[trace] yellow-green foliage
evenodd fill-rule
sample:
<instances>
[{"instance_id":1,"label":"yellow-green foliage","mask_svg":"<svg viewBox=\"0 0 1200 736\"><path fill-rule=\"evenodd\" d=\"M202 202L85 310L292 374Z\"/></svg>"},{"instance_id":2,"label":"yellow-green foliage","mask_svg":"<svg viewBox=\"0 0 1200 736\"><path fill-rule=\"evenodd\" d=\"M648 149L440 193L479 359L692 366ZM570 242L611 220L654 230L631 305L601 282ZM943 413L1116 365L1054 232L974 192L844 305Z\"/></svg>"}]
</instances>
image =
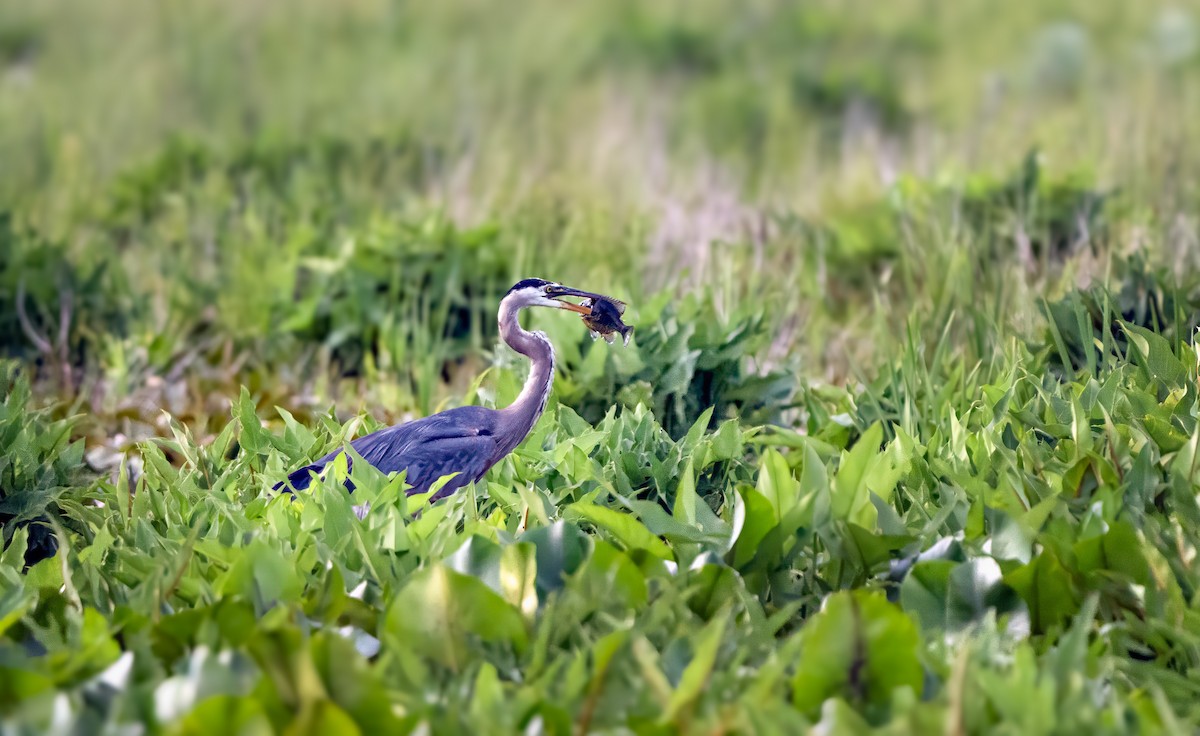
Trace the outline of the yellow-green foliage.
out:
<instances>
[{"instance_id":1,"label":"yellow-green foliage","mask_svg":"<svg viewBox=\"0 0 1200 736\"><path fill-rule=\"evenodd\" d=\"M1178 733L1196 729L1200 664L1197 350L1200 10L1167 1L704 0L557 2L0 0L0 602L0 729L21 733L804 733ZM294 500L271 491L286 473L375 428L457 404L505 405L520 390L523 366L498 340L494 309L508 286L535 275L625 299L635 338L627 348L591 341L577 318L547 309L523 317L555 343L559 373L548 409L527 440L477 485L432 505L360 461L347 496L344 462Z\"/></svg>"}]
</instances>

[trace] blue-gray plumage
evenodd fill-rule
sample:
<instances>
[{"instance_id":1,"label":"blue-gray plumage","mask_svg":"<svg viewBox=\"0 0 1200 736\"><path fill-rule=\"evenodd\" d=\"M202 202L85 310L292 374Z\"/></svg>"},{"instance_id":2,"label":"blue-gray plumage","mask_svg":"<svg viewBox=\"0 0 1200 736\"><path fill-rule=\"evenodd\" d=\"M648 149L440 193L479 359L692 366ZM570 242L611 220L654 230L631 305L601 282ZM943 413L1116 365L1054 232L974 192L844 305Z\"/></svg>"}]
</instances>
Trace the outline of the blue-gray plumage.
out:
<instances>
[{"instance_id":1,"label":"blue-gray plumage","mask_svg":"<svg viewBox=\"0 0 1200 736\"><path fill-rule=\"evenodd\" d=\"M612 301L607 297L566 287L540 279L526 279L513 286L501 302L498 318L501 338L514 350L531 359L529 376L518 398L508 407L498 410L474 406L461 407L381 430L350 442L351 447L368 462L384 473L407 471L408 494L426 493L432 484L444 476L455 474L437 493L438 499L483 478L487 471L525 439L544 410L554 377L554 354L552 345L544 333L526 331L519 325L518 314L524 307L539 306L566 309L586 316L591 313L590 307L558 300L567 296ZM311 464L290 473L286 481L276 485L277 491L286 484L297 491L309 487L314 472L318 473L340 453L339 448Z\"/></svg>"}]
</instances>

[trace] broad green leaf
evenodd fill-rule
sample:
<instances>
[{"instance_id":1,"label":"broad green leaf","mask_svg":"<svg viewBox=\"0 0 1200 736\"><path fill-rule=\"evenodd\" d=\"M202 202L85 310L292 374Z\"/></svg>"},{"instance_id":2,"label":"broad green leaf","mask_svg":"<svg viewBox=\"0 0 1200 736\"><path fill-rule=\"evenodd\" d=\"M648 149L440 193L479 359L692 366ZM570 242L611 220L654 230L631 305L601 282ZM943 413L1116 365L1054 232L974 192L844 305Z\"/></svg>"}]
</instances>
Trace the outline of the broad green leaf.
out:
<instances>
[{"instance_id":1,"label":"broad green leaf","mask_svg":"<svg viewBox=\"0 0 1200 736\"><path fill-rule=\"evenodd\" d=\"M0 552L0 564L13 571L20 572L24 570L25 560L29 536L29 526L24 526L17 529L13 534L6 547Z\"/></svg>"},{"instance_id":2,"label":"broad green leaf","mask_svg":"<svg viewBox=\"0 0 1200 736\"><path fill-rule=\"evenodd\" d=\"M642 549L661 559L668 560L673 558L670 548L663 541L648 530L643 524L630 514L618 512L606 507L585 503L575 503L564 509L564 516L572 516L589 521L613 535L626 549Z\"/></svg>"},{"instance_id":3,"label":"broad green leaf","mask_svg":"<svg viewBox=\"0 0 1200 736\"><path fill-rule=\"evenodd\" d=\"M511 709L506 707L506 695L495 666L488 662L483 662L475 679L470 705L472 715L479 722L489 721L498 725L510 721L515 714L511 714Z\"/></svg>"},{"instance_id":4,"label":"broad green leaf","mask_svg":"<svg viewBox=\"0 0 1200 736\"><path fill-rule=\"evenodd\" d=\"M744 437L739 423L734 420L729 420L722 423L718 429L712 436L712 459L719 461L733 460L740 457L744 450Z\"/></svg>"},{"instance_id":5,"label":"broad green leaf","mask_svg":"<svg viewBox=\"0 0 1200 736\"><path fill-rule=\"evenodd\" d=\"M591 556L582 567L578 576L579 582L575 590L597 599L636 608L644 604L648 595L647 577L654 574L643 570L625 553L601 539L597 539ZM651 558L660 564L659 558Z\"/></svg>"},{"instance_id":6,"label":"broad green leaf","mask_svg":"<svg viewBox=\"0 0 1200 736\"><path fill-rule=\"evenodd\" d=\"M932 560L917 563L911 570L901 586L901 606L915 615L925 630L938 631L957 631L980 623L992 611L998 616L1017 614L1024 620L1021 602L1014 591L1002 582L1002 572L998 564L990 558L981 557L962 562Z\"/></svg>"},{"instance_id":7,"label":"broad green leaf","mask_svg":"<svg viewBox=\"0 0 1200 736\"><path fill-rule=\"evenodd\" d=\"M276 625L260 627L246 645L264 675L264 685L270 684L276 697L294 711L327 698L327 693L307 643L297 628ZM284 608L276 608L263 617L281 621L287 616Z\"/></svg>"},{"instance_id":8,"label":"broad green leaf","mask_svg":"<svg viewBox=\"0 0 1200 736\"><path fill-rule=\"evenodd\" d=\"M1170 388L1182 385L1187 376L1187 368L1174 353L1170 344L1163 336L1134 324L1122 322L1121 326L1133 347L1138 364L1147 371L1150 378L1158 380Z\"/></svg>"},{"instance_id":9,"label":"broad green leaf","mask_svg":"<svg viewBox=\"0 0 1200 736\"><path fill-rule=\"evenodd\" d=\"M795 518L798 525L820 528L827 524L831 513L832 495L827 470L824 462L817 452L812 443L806 443L804 447L804 463L800 481L800 491L802 498L800 505L801 513ZM795 530L785 528L785 532L790 533Z\"/></svg>"},{"instance_id":10,"label":"broad green leaf","mask_svg":"<svg viewBox=\"0 0 1200 736\"><path fill-rule=\"evenodd\" d=\"M399 720L392 707L392 699L380 676L379 669L371 666L355 642L340 633L321 631L310 640L313 660L329 698L346 712L364 732L384 732L399 728Z\"/></svg>"},{"instance_id":11,"label":"broad green leaf","mask_svg":"<svg viewBox=\"0 0 1200 736\"><path fill-rule=\"evenodd\" d=\"M460 670L468 664L467 635L474 635L485 641L507 644L519 652L525 648L528 640L523 620L519 611L479 580L456 572L443 565L436 565L415 573L398 593L389 607L384 625L392 646L406 647L423 654L454 670Z\"/></svg>"},{"instance_id":12,"label":"broad green leaf","mask_svg":"<svg viewBox=\"0 0 1200 736\"><path fill-rule=\"evenodd\" d=\"M680 480L676 490L673 512L674 518L683 523L693 525L697 524L697 504L704 503L698 497L695 490L695 474L693 462L690 458L681 473Z\"/></svg>"},{"instance_id":13,"label":"broad green leaf","mask_svg":"<svg viewBox=\"0 0 1200 736\"><path fill-rule=\"evenodd\" d=\"M917 563L910 569L900 587L900 604L905 611L911 613L925 630L949 629L948 618L950 575L958 563L946 560L931 560Z\"/></svg>"},{"instance_id":14,"label":"broad green leaf","mask_svg":"<svg viewBox=\"0 0 1200 736\"><path fill-rule=\"evenodd\" d=\"M306 705L284 730L284 736L359 736L362 731L350 716L336 704L327 700L319 700Z\"/></svg>"},{"instance_id":15,"label":"broad green leaf","mask_svg":"<svg viewBox=\"0 0 1200 736\"><path fill-rule=\"evenodd\" d=\"M713 514L704 500L698 498L695 510L698 521L693 524L687 524L670 515L657 503L637 500L624 502L652 534L663 537L676 546L689 543L706 545L714 551L723 551L728 545L729 530L725 524Z\"/></svg>"},{"instance_id":16,"label":"broad green leaf","mask_svg":"<svg viewBox=\"0 0 1200 736\"><path fill-rule=\"evenodd\" d=\"M826 700L840 696L861 712L867 708L878 708L890 703L898 689L908 688L918 698L922 690L923 672L918 656L919 640L915 623L880 594L864 591L836 592L826 600L824 608L807 622L802 633L803 649L792 684L793 702L807 716L815 719Z\"/></svg>"},{"instance_id":17,"label":"broad green leaf","mask_svg":"<svg viewBox=\"0 0 1200 736\"><path fill-rule=\"evenodd\" d=\"M275 733L263 708L255 698L230 695L218 695L205 700L175 725L169 728L167 732L180 736L207 736L213 733L227 734L231 736L270 736Z\"/></svg>"},{"instance_id":18,"label":"broad green leaf","mask_svg":"<svg viewBox=\"0 0 1200 736\"><path fill-rule=\"evenodd\" d=\"M240 425L240 431L238 439L240 445L251 453L258 453L264 451L267 444L261 422L256 413L256 406L247 389L243 386L233 408L233 413Z\"/></svg>"},{"instance_id":19,"label":"broad green leaf","mask_svg":"<svg viewBox=\"0 0 1200 736\"><path fill-rule=\"evenodd\" d=\"M813 730L817 733L833 736L856 736L871 732L870 724L849 704L841 698L835 697L826 701L821 709L820 718Z\"/></svg>"},{"instance_id":20,"label":"broad green leaf","mask_svg":"<svg viewBox=\"0 0 1200 736\"><path fill-rule=\"evenodd\" d=\"M671 696L662 720L667 722L679 719L682 711L693 706L694 701L703 693L716 662L717 654L727 623L727 616L723 613L714 617L697 636L692 659L684 670L678 685Z\"/></svg>"},{"instance_id":21,"label":"broad green leaf","mask_svg":"<svg viewBox=\"0 0 1200 736\"><path fill-rule=\"evenodd\" d=\"M20 704L30 702L39 697L44 698L53 693L56 683L52 678L41 672L30 661L26 667L19 660L6 664L0 665L0 707L8 712Z\"/></svg>"},{"instance_id":22,"label":"broad green leaf","mask_svg":"<svg viewBox=\"0 0 1200 736\"><path fill-rule=\"evenodd\" d=\"M849 452L843 453L840 466L834 479L831 502L831 513L834 519L853 522L867 529L875 529L877 513L869 497L871 491L867 482L872 479L870 472L880 455L879 446L882 440L882 425L877 422L865 431ZM891 473L880 472L875 481L886 487L888 493L895 482Z\"/></svg>"},{"instance_id":23,"label":"broad green leaf","mask_svg":"<svg viewBox=\"0 0 1200 736\"><path fill-rule=\"evenodd\" d=\"M1029 563L1005 575L1004 582L1016 591L1028 606L1032 626L1035 633L1045 633L1063 625L1076 613L1080 604L1074 581L1051 548L1046 548Z\"/></svg>"},{"instance_id":24,"label":"broad green leaf","mask_svg":"<svg viewBox=\"0 0 1200 736\"><path fill-rule=\"evenodd\" d=\"M502 547L481 536L472 536L466 540L460 548L446 560L446 565L457 572L477 578L527 616L537 610L538 598L535 588L536 572L535 549L532 544L511 544Z\"/></svg>"},{"instance_id":25,"label":"broad green leaf","mask_svg":"<svg viewBox=\"0 0 1200 736\"><path fill-rule=\"evenodd\" d=\"M33 596L28 594L20 578L6 570L0 570L0 600L0 635L2 635L21 619L35 602Z\"/></svg>"},{"instance_id":26,"label":"broad green leaf","mask_svg":"<svg viewBox=\"0 0 1200 736\"><path fill-rule=\"evenodd\" d=\"M894 490L898 482L910 469L912 457L911 453L913 448L900 435L904 430L898 430L898 435L870 464L862 481L870 491L885 502L890 502Z\"/></svg>"},{"instance_id":27,"label":"broad green leaf","mask_svg":"<svg viewBox=\"0 0 1200 736\"><path fill-rule=\"evenodd\" d=\"M681 446L685 448L695 448L709 427L715 407L711 406L702 412L690 428L681 443Z\"/></svg>"},{"instance_id":28,"label":"broad green leaf","mask_svg":"<svg viewBox=\"0 0 1200 736\"><path fill-rule=\"evenodd\" d=\"M759 491L746 487L736 490L744 504L745 519L740 533L733 546L733 557L732 564L739 569L752 560L758 552L760 543L777 526L779 521L775 509L770 500Z\"/></svg>"},{"instance_id":29,"label":"broad green leaf","mask_svg":"<svg viewBox=\"0 0 1200 736\"><path fill-rule=\"evenodd\" d=\"M732 601L739 600L745 592L744 584L737 572L733 568L719 564L705 564L698 569L693 569L688 572L689 586L688 605L700 618L708 619L718 615Z\"/></svg>"},{"instance_id":30,"label":"broad green leaf","mask_svg":"<svg viewBox=\"0 0 1200 736\"><path fill-rule=\"evenodd\" d=\"M532 544L536 551L536 583L538 594L543 595L561 588L565 583L565 578L575 572L589 555L593 541L576 526L560 520L549 526L538 527L522 534L519 540Z\"/></svg>"},{"instance_id":31,"label":"broad green leaf","mask_svg":"<svg viewBox=\"0 0 1200 736\"><path fill-rule=\"evenodd\" d=\"M799 502L799 484L793 476L791 469L781 454L771 448L764 452L760 463L758 480L756 490L769 501L775 513L775 519L783 519Z\"/></svg>"},{"instance_id":32,"label":"broad green leaf","mask_svg":"<svg viewBox=\"0 0 1200 736\"><path fill-rule=\"evenodd\" d=\"M237 561L225 577L221 590L231 594L241 594L264 605L297 600L303 588L303 583L297 574L294 564L285 558L282 553L264 541L255 540L237 556Z\"/></svg>"},{"instance_id":33,"label":"broad green leaf","mask_svg":"<svg viewBox=\"0 0 1200 736\"><path fill-rule=\"evenodd\" d=\"M853 523L837 524L837 531L843 541L840 551L845 555L844 559L864 571L876 571L899 551L911 543L914 539L909 536L893 536L877 534Z\"/></svg>"},{"instance_id":34,"label":"broad green leaf","mask_svg":"<svg viewBox=\"0 0 1200 736\"><path fill-rule=\"evenodd\" d=\"M663 710L669 708L673 694L673 690L669 681L661 670L659 653L649 641L643 636L637 636L632 643L632 652L639 667L644 686Z\"/></svg>"},{"instance_id":35,"label":"broad green leaf","mask_svg":"<svg viewBox=\"0 0 1200 736\"><path fill-rule=\"evenodd\" d=\"M1142 419L1142 425L1147 433L1162 452L1167 453L1175 452L1183 448L1190 438L1173 424L1168 411L1159 409L1152 414L1145 415Z\"/></svg>"}]
</instances>

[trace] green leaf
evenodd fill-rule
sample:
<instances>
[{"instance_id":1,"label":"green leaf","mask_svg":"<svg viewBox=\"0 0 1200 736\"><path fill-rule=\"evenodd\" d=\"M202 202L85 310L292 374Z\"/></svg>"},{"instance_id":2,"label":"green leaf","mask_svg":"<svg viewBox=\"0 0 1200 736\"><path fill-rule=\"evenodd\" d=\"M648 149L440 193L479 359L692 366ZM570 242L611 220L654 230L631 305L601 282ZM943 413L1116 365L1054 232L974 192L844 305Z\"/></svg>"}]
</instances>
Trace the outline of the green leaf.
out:
<instances>
[{"instance_id":1,"label":"green leaf","mask_svg":"<svg viewBox=\"0 0 1200 736\"><path fill-rule=\"evenodd\" d=\"M915 616L923 628L929 630L949 629L949 599L950 575L958 563L947 560L930 560L916 563L909 571L901 585L900 592L900 602L903 609Z\"/></svg>"},{"instance_id":2,"label":"green leaf","mask_svg":"<svg viewBox=\"0 0 1200 736\"><path fill-rule=\"evenodd\" d=\"M760 543L778 524L775 508L769 499L760 492L747 487L743 487L736 490L744 508L744 519L741 530L733 545L733 557L732 564L740 570L758 554Z\"/></svg>"},{"instance_id":3,"label":"green leaf","mask_svg":"<svg viewBox=\"0 0 1200 736\"><path fill-rule=\"evenodd\" d=\"M1179 451L1188 441L1189 437L1173 424L1170 411L1159 408L1153 413L1145 415L1142 419L1142 425L1147 433L1163 454Z\"/></svg>"},{"instance_id":4,"label":"green leaf","mask_svg":"<svg viewBox=\"0 0 1200 736\"><path fill-rule=\"evenodd\" d=\"M808 441L804 446L804 463L800 483L801 502L800 507L802 511L796 518L796 523L800 526L809 526L815 528L823 528L829 521L832 498L827 469L824 462L814 447L814 443ZM796 530L788 524L784 531L790 534Z\"/></svg>"},{"instance_id":5,"label":"green leaf","mask_svg":"<svg viewBox=\"0 0 1200 736\"><path fill-rule=\"evenodd\" d=\"M958 631L983 621L991 611L999 615L1022 613L1021 602L1014 591L1002 582L1002 573L998 564L991 558L979 557L960 563L943 560L930 560L917 563L911 570L901 586L901 604L905 611L913 613L926 631Z\"/></svg>"},{"instance_id":6,"label":"green leaf","mask_svg":"<svg viewBox=\"0 0 1200 736\"><path fill-rule=\"evenodd\" d=\"M307 705L283 731L284 736L359 736L362 731L350 716L336 704L327 700L318 700Z\"/></svg>"},{"instance_id":7,"label":"green leaf","mask_svg":"<svg viewBox=\"0 0 1200 736\"><path fill-rule=\"evenodd\" d=\"M282 553L262 540L255 540L242 551L233 567L226 576L221 590L233 594L240 593L266 606L276 603L298 600L303 588L303 581L299 578L294 564L284 557Z\"/></svg>"},{"instance_id":8,"label":"green leaf","mask_svg":"<svg viewBox=\"0 0 1200 736\"><path fill-rule=\"evenodd\" d=\"M564 515L586 520L610 533L627 549L642 549L663 560L671 560L673 556L667 544L648 530L643 524L630 514L622 513L609 508L583 502L570 504L564 511Z\"/></svg>"},{"instance_id":9,"label":"green leaf","mask_svg":"<svg viewBox=\"0 0 1200 736\"><path fill-rule=\"evenodd\" d=\"M561 589L564 585L567 576L571 575L580 567L591 552L592 542L590 537L582 532L576 525L560 520L549 526L538 527L526 532L520 537L520 541L530 543L534 546L536 559L536 583L538 594L543 596L552 591Z\"/></svg>"},{"instance_id":10,"label":"green leaf","mask_svg":"<svg viewBox=\"0 0 1200 736\"><path fill-rule=\"evenodd\" d=\"M6 547L0 553L0 565L12 570L19 572L24 570L25 555L28 546L29 526L23 526L14 532Z\"/></svg>"},{"instance_id":11,"label":"green leaf","mask_svg":"<svg viewBox=\"0 0 1200 736\"><path fill-rule=\"evenodd\" d=\"M783 456L772 448L764 451L760 464L756 491L770 502L775 518L781 520L799 504L799 484L793 476L791 469Z\"/></svg>"},{"instance_id":12,"label":"green leaf","mask_svg":"<svg viewBox=\"0 0 1200 736\"><path fill-rule=\"evenodd\" d=\"M446 564L457 572L476 577L523 613L529 615L536 611L538 604L538 597L535 587L536 574L535 547L531 544L513 544L502 547L480 536L472 536L452 555L448 558Z\"/></svg>"},{"instance_id":13,"label":"green leaf","mask_svg":"<svg viewBox=\"0 0 1200 736\"><path fill-rule=\"evenodd\" d=\"M867 482L871 477L868 472L880 454L879 447L882 440L882 425L877 422L867 429L849 452L843 453L841 463L834 480L831 502L831 515L836 519L853 522L867 529L875 529L877 513L869 497L870 490ZM889 476L881 474L875 481L885 485Z\"/></svg>"},{"instance_id":14,"label":"green leaf","mask_svg":"<svg viewBox=\"0 0 1200 736\"><path fill-rule=\"evenodd\" d=\"M685 524L693 525L697 523L697 503L703 503L696 494L693 462L690 458L681 473L680 480L676 490L673 514L675 519Z\"/></svg>"},{"instance_id":15,"label":"green leaf","mask_svg":"<svg viewBox=\"0 0 1200 736\"><path fill-rule=\"evenodd\" d=\"M695 448L709 427L715 407L711 406L702 412L690 428L681 442L681 446L685 448Z\"/></svg>"},{"instance_id":16,"label":"green leaf","mask_svg":"<svg viewBox=\"0 0 1200 736\"><path fill-rule=\"evenodd\" d=\"M1165 385L1172 388L1183 385L1187 377L1187 367L1174 353L1168 340L1162 336L1137 325L1122 321L1121 325L1133 348L1136 361L1147 373L1150 378L1160 381Z\"/></svg>"},{"instance_id":17,"label":"green leaf","mask_svg":"<svg viewBox=\"0 0 1200 736\"><path fill-rule=\"evenodd\" d=\"M395 732L400 726L400 720L394 710L392 697L380 676L379 668L373 667L350 639L340 634L326 630L316 633L310 641L314 665L329 698L347 713L365 733Z\"/></svg>"},{"instance_id":18,"label":"green leaf","mask_svg":"<svg viewBox=\"0 0 1200 736\"><path fill-rule=\"evenodd\" d=\"M519 611L479 580L456 572L442 564L416 572L397 594L387 612L384 628L392 646L412 649L454 670L460 670L467 665L469 653L467 635L471 634L485 641L509 644L517 652L523 651L528 642L524 621Z\"/></svg>"},{"instance_id":19,"label":"green leaf","mask_svg":"<svg viewBox=\"0 0 1200 736\"><path fill-rule=\"evenodd\" d=\"M17 705L30 701L36 697L54 691L55 683L53 679L37 671L32 667L12 666L3 663L0 667L0 709L9 712Z\"/></svg>"},{"instance_id":20,"label":"green leaf","mask_svg":"<svg viewBox=\"0 0 1200 736\"><path fill-rule=\"evenodd\" d=\"M1062 626L1078 611L1080 603L1074 582L1069 572L1065 569L1052 548L1047 547L1029 563L1005 575L1003 580L1020 595L1028 607L1033 631L1037 633L1046 633Z\"/></svg>"},{"instance_id":21,"label":"green leaf","mask_svg":"<svg viewBox=\"0 0 1200 736\"><path fill-rule=\"evenodd\" d=\"M684 670L678 685L671 696L666 710L661 720L665 722L675 721L680 718L681 712L692 707L696 699L703 693L716 662L717 654L727 623L727 616L722 613L713 618L698 635L692 659Z\"/></svg>"},{"instance_id":22,"label":"green leaf","mask_svg":"<svg viewBox=\"0 0 1200 736\"><path fill-rule=\"evenodd\" d=\"M169 732L181 736L207 736L213 733L217 733L241 736L271 736L275 732L263 708L255 698L230 695L220 695L204 699L194 710L179 721Z\"/></svg>"},{"instance_id":23,"label":"green leaf","mask_svg":"<svg viewBox=\"0 0 1200 736\"><path fill-rule=\"evenodd\" d=\"M808 621L802 633L803 649L793 681L793 701L799 710L814 719L827 699L841 696L861 713L884 707L892 700L897 690L907 688L918 698L922 690L923 672L918 656L919 637L914 623L879 593L858 590L836 593L827 598L823 610Z\"/></svg>"},{"instance_id":24,"label":"green leaf","mask_svg":"<svg viewBox=\"0 0 1200 736\"><path fill-rule=\"evenodd\" d=\"M728 546L729 528L714 515L703 500L699 499L695 509L699 520L694 524L687 524L666 513L662 506L654 502L637 500L624 502L652 534L666 538L677 550L681 544L697 544L704 545L715 552L724 550Z\"/></svg>"},{"instance_id":25,"label":"green leaf","mask_svg":"<svg viewBox=\"0 0 1200 736\"><path fill-rule=\"evenodd\" d=\"M597 539L594 544L594 550L579 574L579 583L575 590L592 598L636 609L644 604L648 595L647 577L649 573L640 568L628 555L603 540Z\"/></svg>"},{"instance_id":26,"label":"green leaf","mask_svg":"<svg viewBox=\"0 0 1200 736\"><path fill-rule=\"evenodd\" d=\"M712 436L712 459L719 461L732 460L741 456L744 450L744 440L740 425L736 420L729 420L722 423L718 429Z\"/></svg>"},{"instance_id":27,"label":"green leaf","mask_svg":"<svg viewBox=\"0 0 1200 736\"><path fill-rule=\"evenodd\" d=\"M238 439L240 445L250 453L259 453L265 451L268 445L261 422L256 412L256 406L247 388L243 386L233 408L233 415L239 421L240 431Z\"/></svg>"}]
</instances>

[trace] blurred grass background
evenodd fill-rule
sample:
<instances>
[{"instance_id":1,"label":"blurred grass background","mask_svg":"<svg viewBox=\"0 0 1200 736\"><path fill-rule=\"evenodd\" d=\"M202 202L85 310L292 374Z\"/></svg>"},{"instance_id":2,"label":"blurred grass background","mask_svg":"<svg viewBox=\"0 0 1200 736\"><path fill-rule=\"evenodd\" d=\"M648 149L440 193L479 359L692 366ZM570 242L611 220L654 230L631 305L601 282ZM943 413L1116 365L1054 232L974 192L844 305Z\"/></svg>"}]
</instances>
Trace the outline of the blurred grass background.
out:
<instances>
[{"instance_id":1,"label":"blurred grass background","mask_svg":"<svg viewBox=\"0 0 1200 736\"><path fill-rule=\"evenodd\" d=\"M321 2L2 1L0 17L0 350L38 363L43 394L88 411L95 441L152 434L160 408L212 432L224 425L235 386L247 383L261 403L314 412L334 401L347 413L366 406L387 422L461 401L482 369L512 362L494 348L497 297L516 279L533 274L613 294L632 302L637 348L594 352L583 331L550 315L533 316L564 353L558 395L594 421L613 402L649 401L677 435L709 403L765 421L797 407L787 377L819 383L868 380L909 340L977 362L1002 354L1008 329L1030 331L1039 321L1038 300L1108 276L1114 260L1135 251L1176 270L1195 266L1198 87L1200 13L1186 5L1161 2L837 2L487 3ZM492 375L485 393L500 402L506 389Z\"/></svg>"}]
</instances>

